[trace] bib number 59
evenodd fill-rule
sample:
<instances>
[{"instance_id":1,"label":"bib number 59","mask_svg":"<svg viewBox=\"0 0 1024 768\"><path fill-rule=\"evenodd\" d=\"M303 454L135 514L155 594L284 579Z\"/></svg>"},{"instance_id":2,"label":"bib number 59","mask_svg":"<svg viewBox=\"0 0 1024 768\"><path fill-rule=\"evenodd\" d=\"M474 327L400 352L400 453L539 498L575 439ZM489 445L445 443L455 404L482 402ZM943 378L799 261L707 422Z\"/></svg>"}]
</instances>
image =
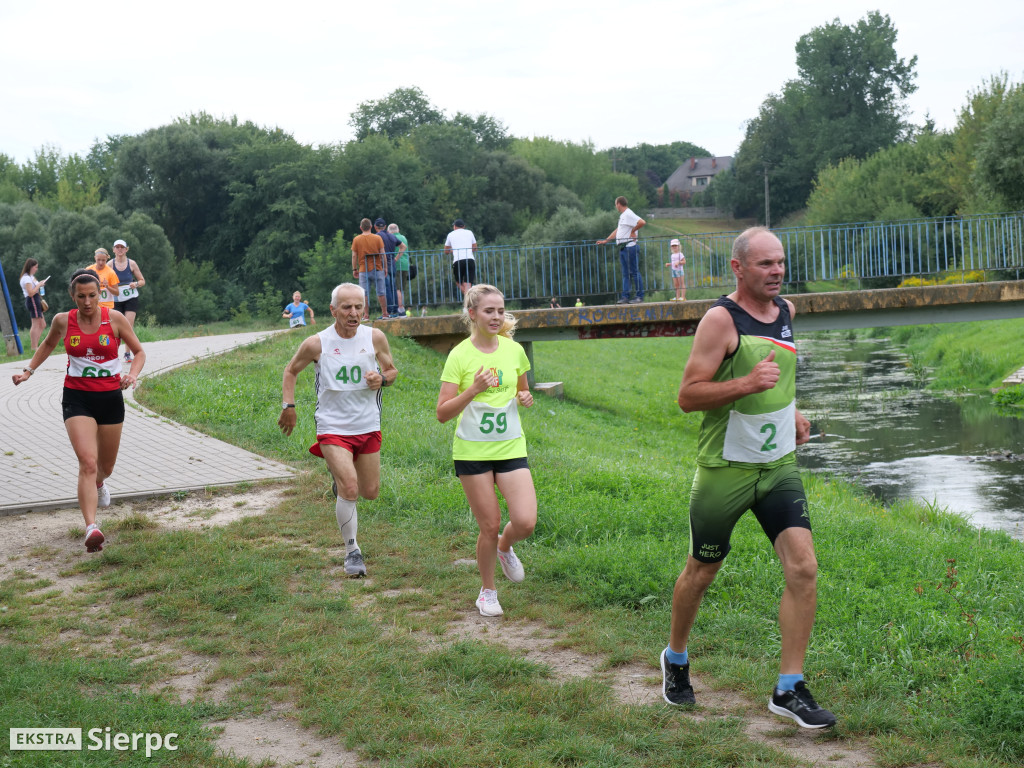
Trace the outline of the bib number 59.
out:
<instances>
[{"instance_id":1,"label":"bib number 59","mask_svg":"<svg viewBox=\"0 0 1024 768\"><path fill-rule=\"evenodd\" d=\"M492 431L502 435L507 429L507 418L505 413L494 414L486 413L481 417L480 428L480 432L484 434L490 434Z\"/></svg>"}]
</instances>

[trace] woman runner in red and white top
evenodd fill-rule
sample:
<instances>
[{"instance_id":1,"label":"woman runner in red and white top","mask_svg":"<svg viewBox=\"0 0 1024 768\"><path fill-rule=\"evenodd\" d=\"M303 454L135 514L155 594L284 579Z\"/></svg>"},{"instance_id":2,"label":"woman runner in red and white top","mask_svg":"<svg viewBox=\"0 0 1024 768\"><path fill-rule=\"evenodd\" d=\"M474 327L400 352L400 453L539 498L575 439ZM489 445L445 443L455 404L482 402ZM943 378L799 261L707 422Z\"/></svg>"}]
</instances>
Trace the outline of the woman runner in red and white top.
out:
<instances>
[{"instance_id":1,"label":"woman runner in red and white top","mask_svg":"<svg viewBox=\"0 0 1024 768\"><path fill-rule=\"evenodd\" d=\"M65 427L79 463L77 496L86 525L85 547L90 553L101 550L104 538L96 522L97 506L110 506L110 493L104 482L112 473L118 452L124 418L123 388L134 387L145 362L145 352L127 320L121 313L100 306L100 281L94 272L79 270L72 276L70 292L77 308L55 316L47 335L24 371L11 377L15 385L25 382L50 355L62 338L68 355L62 402ZM117 349L122 339L134 355L130 370L123 375Z\"/></svg>"}]
</instances>

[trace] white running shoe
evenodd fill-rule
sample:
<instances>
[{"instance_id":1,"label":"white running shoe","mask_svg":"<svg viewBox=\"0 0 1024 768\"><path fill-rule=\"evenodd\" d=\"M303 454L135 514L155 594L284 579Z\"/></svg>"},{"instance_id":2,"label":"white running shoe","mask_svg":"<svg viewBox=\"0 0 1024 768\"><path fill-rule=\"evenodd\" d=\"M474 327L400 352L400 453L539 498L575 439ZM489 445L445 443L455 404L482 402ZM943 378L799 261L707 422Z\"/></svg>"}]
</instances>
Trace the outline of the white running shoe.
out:
<instances>
[{"instance_id":1,"label":"white running shoe","mask_svg":"<svg viewBox=\"0 0 1024 768\"><path fill-rule=\"evenodd\" d=\"M111 503L111 498L109 489L105 484L97 488L97 503L98 507L109 507Z\"/></svg>"},{"instance_id":2,"label":"white running shoe","mask_svg":"<svg viewBox=\"0 0 1024 768\"><path fill-rule=\"evenodd\" d=\"M90 553L102 550L102 545L105 540L104 536L96 524L92 524L87 527L84 543L87 550Z\"/></svg>"},{"instance_id":3,"label":"white running shoe","mask_svg":"<svg viewBox=\"0 0 1024 768\"><path fill-rule=\"evenodd\" d=\"M346 575L350 578L361 578L366 576L366 569L361 550L357 549L347 554L344 560L344 568Z\"/></svg>"},{"instance_id":4,"label":"white running shoe","mask_svg":"<svg viewBox=\"0 0 1024 768\"><path fill-rule=\"evenodd\" d=\"M510 581L518 583L523 581L525 577L524 567L511 546L508 553L504 553L498 548L497 553L498 559L504 574Z\"/></svg>"},{"instance_id":5,"label":"white running shoe","mask_svg":"<svg viewBox=\"0 0 1024 768\"><path fill-rule=\"evenodd\" d=\"M476 605L481 615L487 617L495 617L503 615L503 610L498 600L496 590L492 590L482 588L476 602Z\"/></svg>"}]
</instances>

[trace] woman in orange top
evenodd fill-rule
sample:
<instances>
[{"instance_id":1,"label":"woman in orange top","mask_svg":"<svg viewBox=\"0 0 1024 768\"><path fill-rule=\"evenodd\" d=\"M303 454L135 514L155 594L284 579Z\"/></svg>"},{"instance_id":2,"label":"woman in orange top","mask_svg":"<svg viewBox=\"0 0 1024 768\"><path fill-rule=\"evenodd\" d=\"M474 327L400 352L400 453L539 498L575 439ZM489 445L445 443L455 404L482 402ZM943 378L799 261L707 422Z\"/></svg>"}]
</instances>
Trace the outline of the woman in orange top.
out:
<instances>
[{"instance_id":1,"label":"woman in orange top","mask_svg":"<svg viewBox=\"0 0 1024 768\"><path fill-rule=\"evenodd\" d=\"M12 377L15 386L26 382L63 339L68 358L62 402L65 427L79 463L77 495L86 526L85 547L90 553L102 549L104 537L96 522L97 506L109 507L111 494L104 481L112 472L118 453L124 417L123 388L134 387L145 362L145 353L131 326L122 314L100 306L100 280L93 271L77 270L72 277L70 291L77 308L55 316L47 335L23 372ZM122 338L134 356L129 372L123 376L117 349Z\"/></svg>"},{"instance_id":2,"label":"woman in orange top","mask_svg":"<svg viewBox=\"0 0 1024 768\"><path fill-rule=\"evenodd\" d=\"M99 279L100 293L100 306L109 309L114 309L116 298L118 293L119 279L116 272L108 263L111 255L103 248L98 248L94 253L95 263L85 268L96 273Z\"/></svg>"}]
</instances>

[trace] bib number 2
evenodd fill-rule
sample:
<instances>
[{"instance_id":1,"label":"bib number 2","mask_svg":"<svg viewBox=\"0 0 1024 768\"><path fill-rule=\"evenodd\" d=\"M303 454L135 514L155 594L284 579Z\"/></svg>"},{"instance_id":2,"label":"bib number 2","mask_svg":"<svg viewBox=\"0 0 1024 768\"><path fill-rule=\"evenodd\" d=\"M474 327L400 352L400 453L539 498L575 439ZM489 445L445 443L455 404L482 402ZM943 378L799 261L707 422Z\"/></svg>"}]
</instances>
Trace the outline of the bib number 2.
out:
<instances>
[{"instance_id":1,"label":"bib number 2","mask_svg":"<svg viewBox=\"0 0 1024 768\"><path fill-rule=\"evenodd\" d=\"M764 424L759 431L763 435L768 434L760 449L763 452L772 452L778 447L775 441L777 429L775 424L770 422Z\"/></svg>"}]
</instances>

